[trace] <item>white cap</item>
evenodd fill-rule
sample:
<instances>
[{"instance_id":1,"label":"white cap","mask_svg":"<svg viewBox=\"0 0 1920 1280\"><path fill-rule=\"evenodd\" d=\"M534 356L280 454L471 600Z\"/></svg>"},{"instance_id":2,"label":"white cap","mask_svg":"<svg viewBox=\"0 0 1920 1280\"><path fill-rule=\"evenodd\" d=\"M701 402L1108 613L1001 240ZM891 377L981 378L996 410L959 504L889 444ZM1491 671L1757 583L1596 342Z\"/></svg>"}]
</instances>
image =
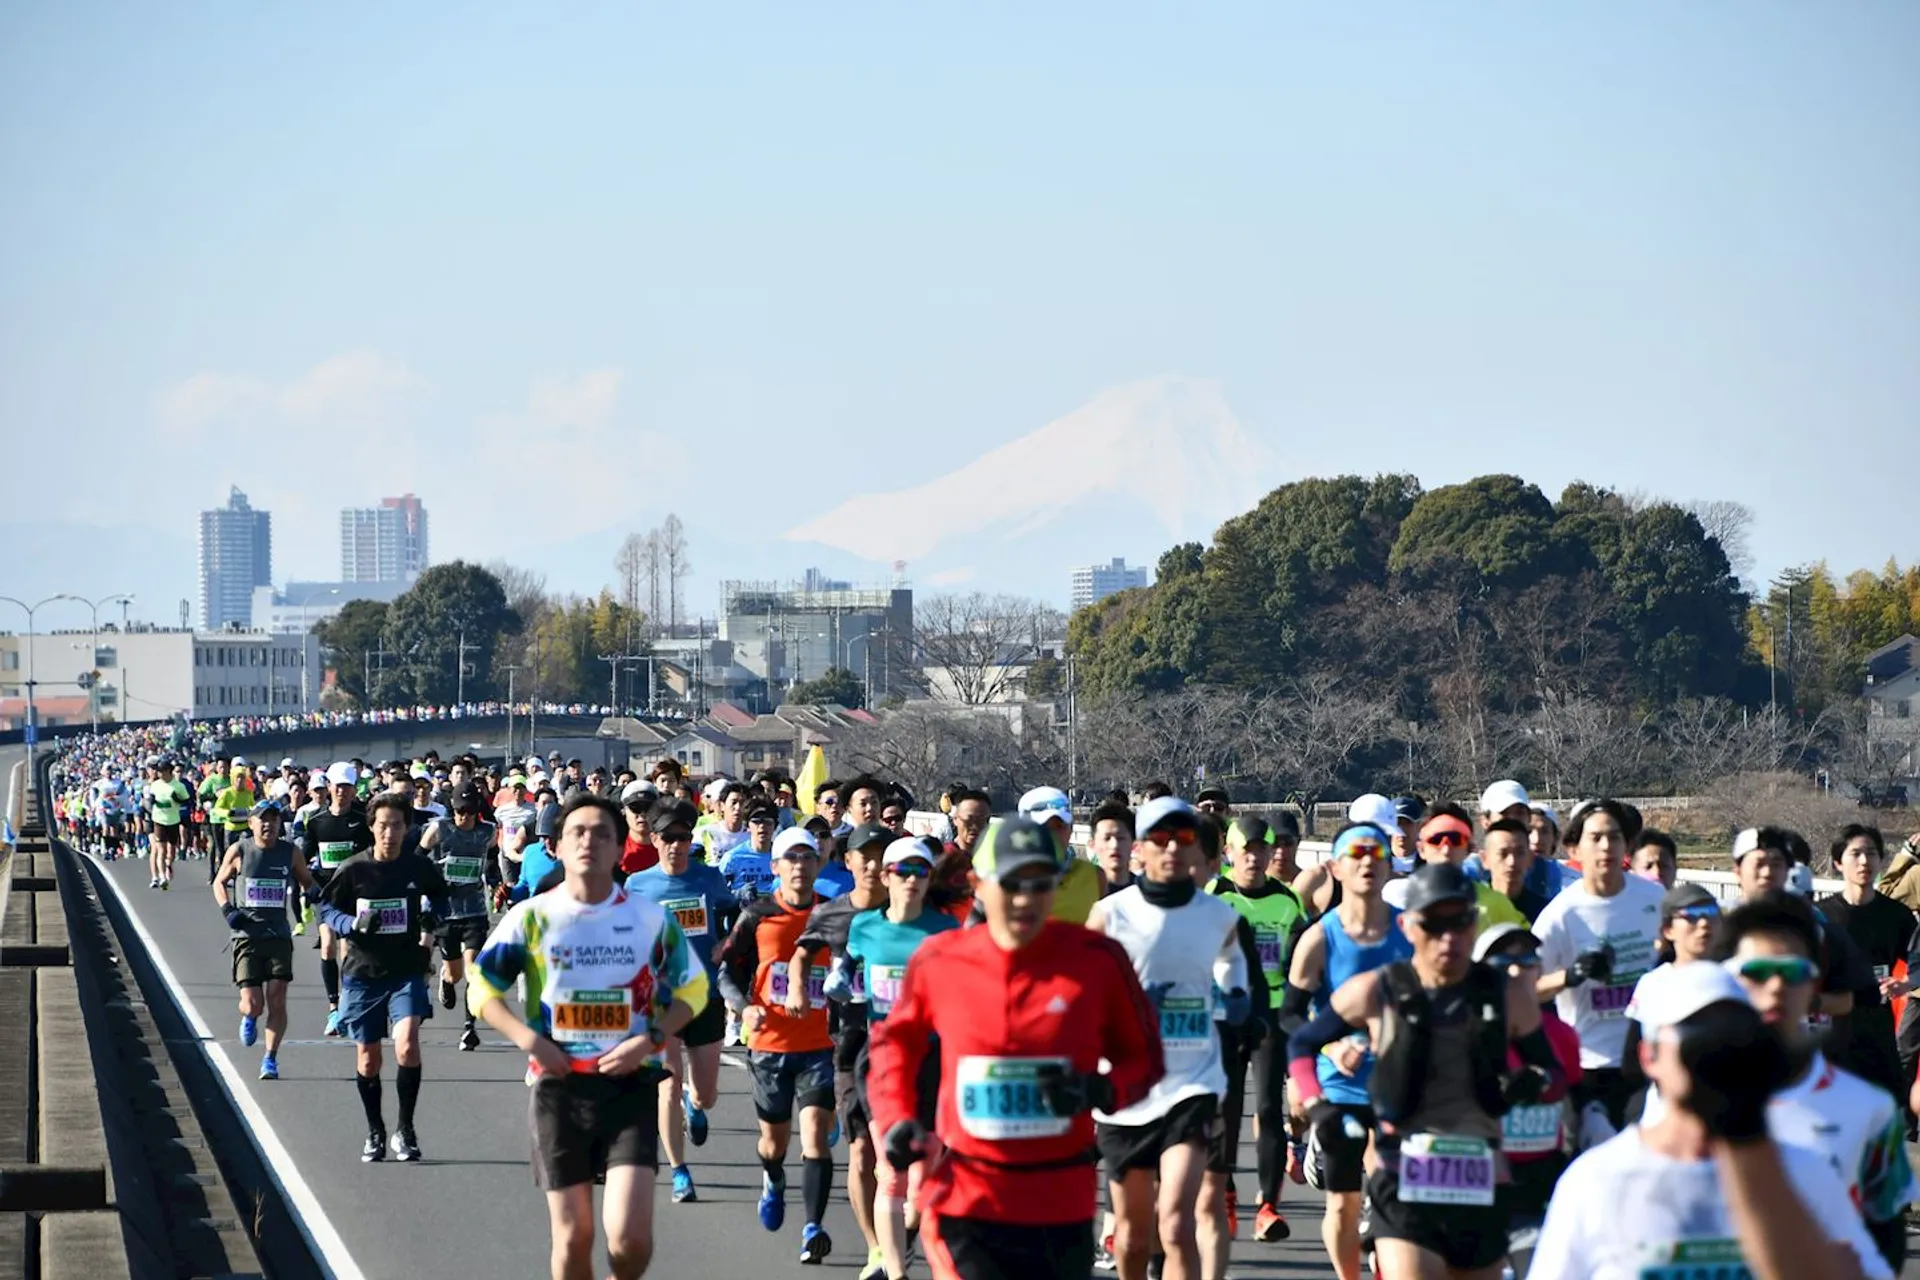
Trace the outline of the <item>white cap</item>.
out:
<instances>
[{"instance_id":1,"label":"white cap","mask_svg":"<svg viewBox=\"0 0 1920 1280\"><path fill-rule=\"evenodd\" d=\"M1016 810L1020 815L1039 823L1057 819L1072 825L1071 803L1063 791L1056 787L1044 786L1029 790L1020 799Z\"/></svg>"},{"instance_id":2,"label":"white cap","mask_svg":"<svg viewBox=\"0 0 1920 1280\"><path fill-rule=\"evenodd\" d=\"M1359 797L1350 804L1347 817L1350 822L1370 824L1389 834L1399 830L1398 810L1391 799L1378 793L1369 793Z\"/></svg>"},{"instance_id":3,"label":"white cap","mask_svg":"<svg viewBox=\"0 0 1920 1280\"><path fill-rule=\"evenodd\" d=\"M538 771L544 766L545 762L543 758L537 755L531 755L526 758L525 764L529 771Z\"/></svg>"},{"instance_id":4,"label":"white cap","mask_svg":"<svg viewBox=\"0 0 1920 1280\"><path fill-rule=\"evenodd\" d=\"M1530 928L1516 924L1503 922L1486 928L1476 939L1473 951L1473 960L1483 963L1496 947L1515 935L1525 936L1532 939L1536 948L1540 945L1540 939Z\"/></svg>"},{"instance_id":5,"label":"white cap","mask_svg":"<svg viewBox=\"0 0 1920 1280\"><path fill-rule=\"evenodd\" d=\"M1737 833L1732 847L1732 860L1737 865L1744 856L1761 848L1758 828L1748 827Z\"/></svg>"},{"instance_id":6,"label":"white cap","mask_svg":"<svg viewBox=\"0 0 1920 1280\"><path fill-rule=\"evenodd\" d=\"M291 768L295 765L291 757L286 757L281 760L279 767L283 769Z\"/></svg>"},{"instance_id":7,"label":"white cap","mask_svg":"<svg viewBox=\"0 0 1920 1280\"><path fill-rule=\"evenodd\" d=\"M1525 788L1515 780L1505 779L1490 784L1480 796L1479 811L1483 814L1500 814L1506 809L1515 805L1531 807L1531 799Z\"/></svg>"},{"instance_id":8,"label":"white cap","mask_svg":"<svg viewBox=\"0 0 1920 1280\"><path fill-rule=\"evenodd\" d=\"M1784 888L1787 893L1805 899L1811 899L1814 887L1813 874L1806 864L1796 863L1788 871Z\"/></svg>"},{"instance_id":9,"label":"white cap","mask_svg":"<svg viewBox=\"0 0 1920 1280\"><path fill-rule=\"evenodd\" d=\"M333 763L326 771L326 780L329 785L356 786L359 780L357 768L351 762L342 761Z\"/></svg>"},{"instance_id":10,"label":"white cap","mask_svg":"<svg viewBox=\"0 0 1920 1280\"><path fill-rule=\"evenodd\" d=\"M1189 802L1177 796L1165 796L1149 801L1140 808L1136 814L1135 839L1143 838L1156 828L1165 824L1172 818L1182 817L1186 826L1195 828L1198 824L1198 814Z\"/></svg>"},{"instance_id":11,"label":"white cap","mask_svg":"<svg viewBox=\"0 0 1920 1280\"><path fill-rule=\"evenodd\" d=\"M1743 986L1721 965L1710 962L1662 965L1642 979L1633 998L1634 1015L1640 1023L1644 1034L1650 1038L1661 1029L1684 1021L1710 1005L1728 1001L1749 1005L1752 1001Z\"/></svg>"},{"instance_id":12,"label":"white cap","mask_svg":"<svg viewBox=\"0 0 1920 1280\"><path fill-rule=\"evenodd\" d=\"M1529 807L1533 812L1542 816L1558 831L1562 828L1559 816L1552 806L1542 801L1531 801Z\"/></svg>"},{"instance_id":13,"label":"white cap","mask_svg":"<svg viewBox=\"0 0 1920 1280\"><path fill-rule=\"evenodd\" d=\"M634 800L649 796L658 797L658 790L653 784L637 780L624 787L621 793L621 802L623 806L628 805Z\"/></svg>"},{"instance_id":14,"label":"white cap","mask_svg":"<svg viewBox=\"0 0 1920 1280\"><path fill-rule=\"evenodd\" d=\"M702 797L710 804L717 802L722 791L731 781L723 775L714 778L702 789Z\"/></svg>"},{"instance_id":15,"label":"white cap","mask_svg":"<svg viewBox=\"0 0 1920 1280\"><path fill-rule=\"evenodd\" d=\"M782 831L775 839L770 856L776 860L789 856L796 849L805 849L817 855L820 851L815 837L802 826L795 826Z\"/></svg>"},{"instance_id":16,"label":"white cap","mask_svg":"<svg viewBox=\"0 0 1920 1280\"><path fill-rule=\"evenodd\" d=\"M275 799L285 798L289 793L290 787L286 779L282 778L275 780L269 789L269 796Z\"/></svg>"},{"instance_id":17,"label":"white cap","mask_svg":"<svg viewBox=\"0 0 1920 1280\"><path fill-rule=\"evenodd\" d=\"M249 763L245 757L241 756L234 756L230 762L230 767L234 768L249 767Z\"/></svg>"},{"instance_id":18,"label":"white cap","mask_svg":"<svg viewBox=\"0 0 1920 1280\"><path fill-rule=\"evenodd\" d=\"M883 867L891 867L905 861L917 859L932 864L933 856L925 843L917 837L901 837L894 840L887 845L883 858Z\"/></svg>"}]
</instances>

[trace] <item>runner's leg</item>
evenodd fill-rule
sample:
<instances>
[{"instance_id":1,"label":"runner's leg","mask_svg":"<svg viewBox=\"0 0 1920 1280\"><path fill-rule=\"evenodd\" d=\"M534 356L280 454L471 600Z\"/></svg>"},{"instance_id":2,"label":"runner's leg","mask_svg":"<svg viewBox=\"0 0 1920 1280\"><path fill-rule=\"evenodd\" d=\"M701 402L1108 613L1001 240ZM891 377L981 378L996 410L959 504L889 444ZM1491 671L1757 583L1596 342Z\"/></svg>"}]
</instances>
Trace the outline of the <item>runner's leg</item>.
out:
<instances>
[{"instance_id":1,"label":"runner's leg","mask_svg":"<svg viewBox=\"0 0 1920 1280\"><path fill-rule=\"evenodd\" d=\"M603 1219L612 1274L615 1280L636 1280L645 1273L651 1261L654 1245L653 1235L655 1171L640 1165L621 1164L608 1168L603 1196Z\"/></svg>"},{"instance_id":2,"label":"runner's leg","mask_svg":"<svg viewBox=\"0 0 1920 1280\"><path fill-rule=\"evenodd\" d=\"M1159 1239L1166 1255L1165 1280L1199 1280L1200 1274L1195 1208L1205 1171L1206 1149L1200 1142L1182 1142L1164 1149L1160 1161L1160 1183L1156 1209ZM1220 1209L1224 1216L1224 1199Z\"/></svg>"},{"instance_id":3,"label":"runner's leg","mask_svg":"<svg viewBox=\"0 0 1920 1280\"><path fill-rule=\"evenodd\" d=\"M277 1059L278 1050L285 1033L287 1022L286 1000L288 984L284 979L269 979L264 986L266 1013L265 1024L264 1050L266 1057Z\"/></svg>"},{"instance_id":4,"label":"runner's leg","mask_svg":"<svg viewBox=\"0 0 1920 1280\"><path fill-rule=\"evenodd\" d=\"M551 1237L550 1272L553 1280L594 1280L593 1186L591 1182L547 1192Z\"/></svg>"},{"instance_id":5,"label":"runner's leg","mask_svg":"<svg viewBox=\"0 0 1920 1280\"><path fill-rule=\"evenodd\" d=\"M663 1061L667 1074L659 1090L658 1117L659 1137L671 1170L685 1166L686 1137L682 1107L682 1075L687 1065L687 1055L679 1037L670 1037L663 1047Z\"/></svg>"},{"instance_id":6,"label":"runner's leg","mask_svg":"<svg viewBox=\"0 0 1920 1280\"><path fill-rule=\"evenodd\" d=\"M1133 1169L1126 1172L1121 1181L1108 1183L1115 1220L1114 1247L1117 1274L1124 1280L1146 1280L1149 1261L1158 1242L1155 1224L1154 1172L1146 1169Z\"/></svg>"}]
</instances>

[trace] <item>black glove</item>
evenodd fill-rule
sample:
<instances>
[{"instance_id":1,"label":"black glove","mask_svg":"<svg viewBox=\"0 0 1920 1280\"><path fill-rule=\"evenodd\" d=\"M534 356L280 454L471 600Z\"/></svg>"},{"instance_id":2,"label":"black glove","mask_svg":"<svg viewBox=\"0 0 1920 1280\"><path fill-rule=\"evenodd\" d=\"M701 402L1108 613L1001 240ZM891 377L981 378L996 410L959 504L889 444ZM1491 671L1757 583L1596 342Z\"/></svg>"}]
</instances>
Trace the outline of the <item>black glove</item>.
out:
<instances>
[{"instance_id":1,"label":"black glove","mask_svg":"<svg viewBox=\"0 0 1920 1280\"><path fill-rule=\"evenodd\" d=\"M237 907L230 904L223 908L223 915L228 926L232 931L250 934L254 925L251 917Z\"/></svg>"},{"instance_id":2,"label":"black glove","mask_svg":"<svg viewBox=\"0 0 1920 1280\"><path fill-rule=\"evenodd\" d=\"M1699 1012L1680 1026L1679 1052L1692 1084L1686 1095L1674 1102L1700 1119L1710 1135L1736 1142L1766 1137L1766 1111L1769 1098L1790 1080L1795 1066L1785 1045L1751 1007L1724 1001Z\"/></svg>"},{"instance_id":3,"label":"black glove","mask_svg":"<svg viewBox=\"0 0 1920 1280\"><path fill-rule=\"evenodd\" d=\"M1056 1062L1041 1066L1036 1077L1051 1112L1057 1117L1070 1117L1091 1109L1110 1112L1114 1109L1115 1098L1111 1078L1099 1073L1077 1073L1068 1071Z\"/></svg>"},{"instance_id":4,"label":"black glove","mask_svg":"<svg viewBox=\"0 0 1920 1280\"><path fill-rule=\"evenodd\" d=\"M1590 980L1604 983L1611 977L1615 952L1610 944L1604 944L1600 947L1583 953L1566 970L1566 986L1570 989L1575 988Z\"/></svg>"},{"instance_id":5,"label":"black glove","mask_svg":"<svg viewBox=\"0 0 1920 1280\"><path fill-rule=\"evenodd\" d=\"M884 1139L884 1151L887 1162L896 1171L904 1172L913 1164L923 1159L923 1149L927 1135L926 1130L917 1119L909 1118L900 1121L890 1128Z\"/></svg>"},{"instance_id":6,"label":"black glove","mask_svg":"<svg viewBox=\"0 0 1920 1280\"><path fill-rule=\"evenodd\" d=\"M1523 1064L1517 1072L1502 1081L1502 1097L1508 1108L1532 1105L1540 1100L1551 1082L1549 1074L1537 1065Z\"/></svg>"},{"instance_id":7,"label":"black glove","mask_svg":"<svg viewBox=\"0 0 1920 1280\"><path fill-rule=\"evenodd\" d=\"M1323 1150L1344 1138L1347 1117L1339 1107L1322 1097L1314 1100L1307 1108L1306 1121L1317 1137Z\"/></svg>"}]
</instances>

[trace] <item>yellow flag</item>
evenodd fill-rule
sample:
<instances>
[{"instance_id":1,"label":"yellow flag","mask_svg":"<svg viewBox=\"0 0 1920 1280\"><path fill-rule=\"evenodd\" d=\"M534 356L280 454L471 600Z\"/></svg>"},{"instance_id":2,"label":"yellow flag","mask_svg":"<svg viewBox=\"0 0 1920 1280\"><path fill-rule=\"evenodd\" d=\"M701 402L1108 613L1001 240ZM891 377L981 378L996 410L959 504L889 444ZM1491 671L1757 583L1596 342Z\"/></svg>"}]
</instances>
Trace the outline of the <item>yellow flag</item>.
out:
<instances>
[{"instance_id":1,"label":"yellow flag","mask_svg":"<svg viewBox=\"0 0 1920 1280\"><path fill-rule=\"evenodd\" d=\"M810 748L807 758L795 782L795 802L803 814L810 817L815 813L814 793L816 788L831 777L823 748L816 744Z\"/></svg>"}]
</instances>

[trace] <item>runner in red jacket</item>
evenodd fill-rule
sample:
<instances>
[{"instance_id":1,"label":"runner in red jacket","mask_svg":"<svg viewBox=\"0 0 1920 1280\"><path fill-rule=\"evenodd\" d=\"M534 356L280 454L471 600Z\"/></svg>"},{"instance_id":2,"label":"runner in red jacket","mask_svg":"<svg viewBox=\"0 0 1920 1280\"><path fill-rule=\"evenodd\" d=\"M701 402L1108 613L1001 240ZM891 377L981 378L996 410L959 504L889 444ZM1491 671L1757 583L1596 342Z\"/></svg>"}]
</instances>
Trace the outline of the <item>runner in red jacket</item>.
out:
<instances>
[{"instance_id":1,"label":"runner in red jacket","mask_svg":"<svg viewBox=\"0 0 1920 1280\"><path fill-rule=\"evenodd\" d=\"M923 1191L922 1234L933 1274L944 1280L1065 1277L1081 1280L1092 1271L1095 1194L1092 1108L1110 1111L1141 1100L1164 1072L1158 1022L1123 948L1100 934L1049 918L1058 871L1051 837L1026 818L997 822L974 855L985 925L932 937L913 954L892 1012L872 1032L869 1087L873 1132L885 1135L886 1158L897 1170L931 1157ZM916 1083L926 1053L939 1052L941 1085L930 1136Z\"/></svg>"}]
</instances>

